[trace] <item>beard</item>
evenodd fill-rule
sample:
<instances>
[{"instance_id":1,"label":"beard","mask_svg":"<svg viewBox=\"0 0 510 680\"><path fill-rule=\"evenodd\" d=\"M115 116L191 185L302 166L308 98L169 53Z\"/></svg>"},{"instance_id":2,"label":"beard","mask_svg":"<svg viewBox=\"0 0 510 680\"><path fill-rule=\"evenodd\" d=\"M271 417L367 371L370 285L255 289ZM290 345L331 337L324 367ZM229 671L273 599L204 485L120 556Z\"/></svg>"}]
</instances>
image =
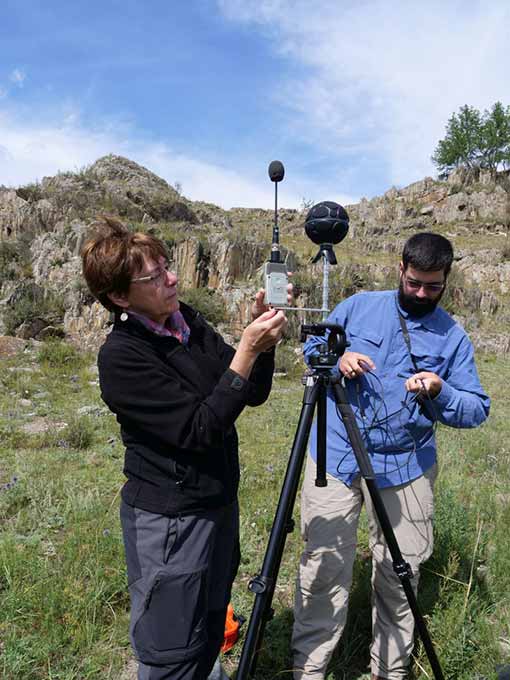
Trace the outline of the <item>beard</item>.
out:
<instances>
[{"instance_id":1,"label":"beard","mask_svg":"<svg viewBox=\"0 0 510 680\"><path fill-rule=\"evenodd\" d=\"M434 311L442 296L444 291L439 294L437 298L418 298L416 295L408 294L404 291L402 278L399 283L398 294L399 303L402 309L412 316L420 318Z\"/></svg>"}]
</instances>

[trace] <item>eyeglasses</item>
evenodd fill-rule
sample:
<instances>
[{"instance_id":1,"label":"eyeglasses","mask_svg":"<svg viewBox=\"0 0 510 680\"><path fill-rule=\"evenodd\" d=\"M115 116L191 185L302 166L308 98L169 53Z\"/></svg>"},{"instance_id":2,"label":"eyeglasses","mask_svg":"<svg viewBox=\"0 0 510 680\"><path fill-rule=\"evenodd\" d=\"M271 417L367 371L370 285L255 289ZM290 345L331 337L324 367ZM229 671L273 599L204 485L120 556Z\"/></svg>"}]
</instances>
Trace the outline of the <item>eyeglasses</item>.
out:
<instances>
[{"instance_id":1,"label":"eyeglasses","mask_svg":"<svg viewBox=\"0 0 510 680\"><path fill-rule=\"evenodd\" d=\"M152 274L131 279L131 283L152 283L157 286L161 285L161 284L165 279L169 271L172 271L172 265L168 262L166 262Z\"/></svg>"},{"instance_id":2,"label":"eyeglasses","mask_svg":"<svg viewBox=\"0 0 510 680\"><path fill-rule=\"evenodd\" d=\"M414 290L418 290L422 288L427 291L435 293L441 292L444 288L446 284L446 281L439 283L427 283L414 279L410 279L407 275L403 273L402 275L405 281L409 288Z\"/></svg>"}]
</instances>

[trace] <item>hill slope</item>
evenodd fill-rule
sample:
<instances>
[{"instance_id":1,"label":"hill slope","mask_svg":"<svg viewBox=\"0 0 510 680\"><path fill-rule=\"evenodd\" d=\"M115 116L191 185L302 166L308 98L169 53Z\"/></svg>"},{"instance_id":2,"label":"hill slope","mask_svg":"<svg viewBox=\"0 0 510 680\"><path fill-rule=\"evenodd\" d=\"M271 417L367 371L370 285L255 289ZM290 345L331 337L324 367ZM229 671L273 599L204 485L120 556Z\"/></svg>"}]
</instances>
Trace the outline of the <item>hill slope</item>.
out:
<instances>
[{"instance_id":1,"label":"hill slope","mask_svg":"<svg viewBox=\"0 0 510 680\"><path fill-rule=\"evenodd\" d=\"M260 286L260 269L269 252L273 211L235 208L227 211L211 204L190 201L157 175L126 158L109 155L78 173L63 173L20 188L0 188L0 333L28 338L64 334L86 346L95 346L103 338L109 316L90 298L80 274L79 251L90 222L100 213L116 214L139 230L150 231L166 240L178 270L183 298L215 314L215 322L223 320L235 336L247 319L249 295ZM402 246L407 237L418 230L435 230L453 240L457 260L444 303L465 325L479 346L504 353L510 349L510 276L509 199L510 181L507 172L496 175L456 172L445 182L428 178L401 189L392 188L382 196L346 207L351 219L349 236L335 248L340 265L332 271L330 300L334 303L359 289L396 285L396 266ZM303 234L304 212L284 209L279 215L282 246L303 304L320 304L321 267L308 264L317 249ZM291 328L296 332L297 318Z\"/></svg>"}]
</instances>

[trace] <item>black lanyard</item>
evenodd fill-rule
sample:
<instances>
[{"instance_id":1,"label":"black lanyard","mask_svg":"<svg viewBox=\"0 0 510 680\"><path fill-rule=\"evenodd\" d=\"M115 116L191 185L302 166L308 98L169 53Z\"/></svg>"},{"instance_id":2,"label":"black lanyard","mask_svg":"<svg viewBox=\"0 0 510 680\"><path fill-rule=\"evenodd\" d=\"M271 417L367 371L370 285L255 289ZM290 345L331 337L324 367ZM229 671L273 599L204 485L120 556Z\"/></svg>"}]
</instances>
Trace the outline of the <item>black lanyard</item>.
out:
<instances>
[{"instance_id":1,"label":"black lanyard","mask_svg":"<svg viewBox=\"0 0 510 680\"><path fill-rule=\"evenodd\" d=\"M421 372L412 354L411 346L411 342L409 333L405 319L397 306L397 310L400 323L405 342L406 343L410 358L416 373Z\"/></svg>"}]
</instances>

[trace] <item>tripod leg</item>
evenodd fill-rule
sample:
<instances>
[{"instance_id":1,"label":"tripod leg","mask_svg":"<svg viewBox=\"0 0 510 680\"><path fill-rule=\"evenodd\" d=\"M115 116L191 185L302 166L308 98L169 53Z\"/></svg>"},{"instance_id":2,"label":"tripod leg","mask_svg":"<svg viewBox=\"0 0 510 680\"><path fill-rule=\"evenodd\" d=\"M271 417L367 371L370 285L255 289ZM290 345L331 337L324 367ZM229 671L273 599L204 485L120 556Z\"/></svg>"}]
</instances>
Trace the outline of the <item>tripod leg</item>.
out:
<instances>
[{"instance_id":1,"label":"tripod leg","mask_svg":"<svg viewBox=\"0 0 510 680\"><path fill-rule=\"evenodd\" d=\"M404 560L375 480L374 472L362 437L356 422L355 416L349 403L344 388L337 382L333 382L333 389L334 397L344 424L355 455L360 472L365 481L380 527L393 560L393 568L399 578L405 593L430 664L436 680L445 680L424 619L419 609L414 591L411 584L412 572L409 564Z\"/></svg>"},{"instance_id":2,"label":"tripod leg","mask_svg":"<svg viewBox=\"0 0 510 680\"><path fill-rule=\"evenodd\" d=\"M287 535L291 529L292 514L306 451L307 443L312 423L315 405L318 397L319 385L314 378L310 377L305 388L303 403L295 436L271 532L260 575L256 576L250 583L249 588L256 594L237 673L237 680L244 680L255 673L257 659L267 621L271 618L271 604Z\"/></svg>"}]
</instances>

